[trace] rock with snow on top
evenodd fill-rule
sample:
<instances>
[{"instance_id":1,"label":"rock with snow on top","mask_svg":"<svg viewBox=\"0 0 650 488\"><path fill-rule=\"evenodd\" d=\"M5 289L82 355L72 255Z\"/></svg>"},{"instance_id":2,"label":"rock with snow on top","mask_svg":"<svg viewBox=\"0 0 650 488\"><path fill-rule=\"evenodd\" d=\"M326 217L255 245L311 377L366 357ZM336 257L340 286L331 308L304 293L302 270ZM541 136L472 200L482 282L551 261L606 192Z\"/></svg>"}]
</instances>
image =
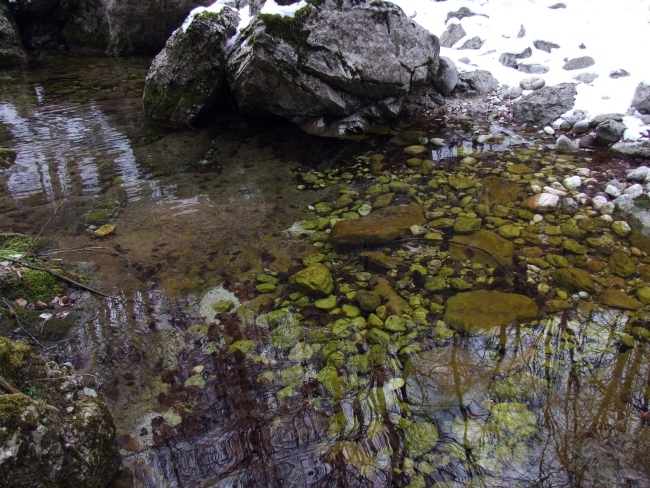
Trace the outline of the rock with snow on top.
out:
<instances>
[{"instance_id":1,"label":"rock with snow on top","mask_svg":"<svg viewBox=\"0 0 650 488\"><path fill-rule=\"evenodd\" d=\"M582 73L580 74L575 76L573 79L580 82L585 84L589 84L595 81L599 76L598 74L592 73Z\"/></svg>"},{"instance_id":2,"label":"rock with snow on top","mask_svg":"<svg viewBox=\"0 0 650 488\"><path fill-rule=\"evenodd\" d=\"M582 69L595 65L595 60L587 55L582 57L574 58L569 60L564 64L562 68L567 71Z\"/></svg>"},{"instance_id":3,"label":"rock with snow on top","mask_svg":"<svg viewBox=\"0 0 650 488\"><path fill-rule=\"evenodd\" d=\"M646 166L641 166L627 172L626 178L630 181L643 181L650 176L650 168Z\"/></svg>"},{"instance_id":4,"label":"rock with snow on top","mask_svg":"<svg viewBox=\"0 0 650 488\"><path fill-rule=\"evenodd\" d=\"M549 68L541 64L533 63L518 63L517 70L523 73L532 74L544 74L549 72Z\"/></svg>"},{"instance_id":5,"label":"rock with snow on top","mask_svg":"<svg viewBox=\"0 0 650 488\"><path fill-rule=\"evenodd\" d=\"M440 35L440 43L441 47L445 47L450 48L466 35L465 31L460 23L453 23L448 25L444 32Z\"/></svg>"},{"instance_id":6,"label":"rock with snow on top","mask_svg":"<svg viewBox=\"0 0 650 488\"><path fill-rule=\"evenodd\" d=\"M521 203L522 207L535 212L546 212L557 208L560 202L560 196L545 192L529 197Z\"/></svg>"},{"instance_id":7,"label":"rock with snow on top","mask_svg":"<svg viewBox=\"0 0 650 488\"><path fill-rule=\"evenodd\" d=\"M458 49L463 50L478 50L482 48L484 42L480 37L476 36L464 42Z\"/></svg>"},{"instance_id":8,"label":"rock with snow on top","mask_svg":"<svg viewBox=\"0 0 650 488\"><path fill-rule=\"evenodd\" d=\"M213 108L225 82L226 62L231 50L229 41L235 33L240 19L237 11L225 6L219 13L200 14L193 17L190 23L176 30L167 42L166 46L153 61L146 79L143 94L143 105L147 116L159 120L166 120L177 123L186 124L192 123L197 117Z\"/></svg>"},{"instance_id":9,"label":"rock with snow on top","mask_svg":"<svg viewBox=\"0 0 650 488\"><path fill-rule=\"evenodd\" d=\"M509 52L501 54L499 58L499 62L504 66L512 68L517 69L519 60L530 58L532 55L532 50L530 47L526 47L525 49L519 52Z\"/></svg>"},{"instance_id":10,"label":"rock with snow on top","mask_svg":"<svg viewBox=\"0 0 650 488\"><path fill-rule=\"evenodd\" d=\"M519 86L524 90L537 90L542 88L545 84L545 80L540 77L531 77L520 80Z\"/></svg>"},{"instance_id":11,"label":"rock with snow on top","mask_svg":"<svg viewBox=\"0 0 650 488\"><path fill-rule=\"evenodd\" d=\"M650 114L650 82L643 81L636 88L634 96L632 100L631 106L640 112L644 114Z\"/></svg>"},{"instance_id":12,"label":"rock with snow on top","mask_svg":"<svg viewBox=\"0 0 650 488\"><path fill-rule=\"evenodd\" d=\"M552 49L558 49L561 47L557 44L552 42L540 40L537 40L533 42L533 44L536 49L541 50L548 53L551 53Z\"/></svg>"},{"instance_id":13,"label":"rock with snow on top","mask_svg":"<svg viewBox=\"0 0 650 488\"><path fill-rule=\"evenodd\" d=\"M623 69L617 69L615 70L610 72L609 77L613 79L616 79L630 76L630 73Z\"/></svg>"}]
</instances>

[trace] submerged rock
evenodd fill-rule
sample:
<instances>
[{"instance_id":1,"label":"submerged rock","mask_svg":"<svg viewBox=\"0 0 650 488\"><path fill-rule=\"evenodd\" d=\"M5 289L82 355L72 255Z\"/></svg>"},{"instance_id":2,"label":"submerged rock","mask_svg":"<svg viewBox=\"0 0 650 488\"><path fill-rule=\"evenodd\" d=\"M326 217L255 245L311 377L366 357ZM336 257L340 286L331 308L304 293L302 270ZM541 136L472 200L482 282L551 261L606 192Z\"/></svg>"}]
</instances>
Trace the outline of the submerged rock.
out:
<instances>
[{"instance_id":1,"label":"submerged rock","mask_svg":"<svg viewBox=\"0 0 650 488\"><path fill-rule=\"evenodd\" d=\"M292 276L289 281L291 286L312 296L329 296L334 290L334 285L332 276L330 270L325 266L321 264L314 264L299 271Z\"/></svg>"},{"instance_id":2,"label":"submerged rock","mask_svg":"<svg viewBox=\"0 0 650 488\"><path fill-rule=\"evenodd\" d=\"M492 231L482 230L468 236L455 236L451 241L449 251L453 258L462 261L469 259L474 262L494 267L499 265L506 266L512 264L515 247L513 243L501 237Z\"/></svg>"},{"instance_id":3,"label":"submerged rock","mask_svg":"<svg viewBox=\"0 0 650 488\"><path fill-rule=\"evenodd\" d=\"M490 371L476 360L469 352L455 347L445 347L431 350L418 354L406 362L404 372L406 399L412 410L416 415L427 418L433 418L439 411L459 408L482 401L487 396L491 377Z\"/></svg>"},{"instance_id":4,"label":"submerged rock","mask_svg":"<svg viewBox=\"0 0 650 488\"><path fill-rule=\"evenodd\" d=\"M584 270L575 268L568 268L566 269L558 269L552 273L552 278L561 286L572 292L576 292L585 291L593 294L595 290L594 282L591 274Z\"/></svg>"},{"instance_id":5,"label":"submerged rock","mask_svg":"<svg viewBox=\"0 0 650 488\"><path fill-rule=\"evenodd\" d=\"M330 235L332 243L337 246L367 246L387 243L395 240L414 225L422 225L426 222L420 206L416 205L389 207L375 211L366 217L354 220L343 220L336 222Z\"/></svg>"},{"instance_id":6,"label":"submerged rock","mask_svg":"<svg viewBox=\"0 0 650 488\"><path fill-rule=\"evenodd\" d=\"M235 33L240 18L235 10L225 7L220 13L205 12L194 17L189 24L175 31L160 54L153 61L146 79L143 96L143 103L147 116L156 119L188 124L214 106L225 82L225 65L230 49L228 42Z\"/></svg>"},{"instance_id":7,"label":"submerged rock","mask_svg":"<svg viewBox=\"0 0 650 488\"><path fill-rule=\"evenodd\" d=\"M459 332L472 335L489 332L496 328L515 324L519 322L536 320L539 312L537 304L531 299L523 295L502 293L501 292L480 290L475 292L460 293L450 298L447 302L444 318L445 323Z\"/></svg>"},{"instance_id":8,"label":"submerged rock","mask_svg":"<svg viewBox=\"0 0 650 488\"><path fill-rule=\"evenodd\" d=\"M65 486L104 487L116 474L120 463L120 459L112 417L103 400L95 390L86 386L83 377L75 375L68 367L52 363L46 363L34 354L28 346L0 337L0 374L18 393L0 395L0 462L3 486ZM39 400L22 393L36 390L40 396ZM34 382L36 378L48 380Z\"/></svg>"}]
</instances>

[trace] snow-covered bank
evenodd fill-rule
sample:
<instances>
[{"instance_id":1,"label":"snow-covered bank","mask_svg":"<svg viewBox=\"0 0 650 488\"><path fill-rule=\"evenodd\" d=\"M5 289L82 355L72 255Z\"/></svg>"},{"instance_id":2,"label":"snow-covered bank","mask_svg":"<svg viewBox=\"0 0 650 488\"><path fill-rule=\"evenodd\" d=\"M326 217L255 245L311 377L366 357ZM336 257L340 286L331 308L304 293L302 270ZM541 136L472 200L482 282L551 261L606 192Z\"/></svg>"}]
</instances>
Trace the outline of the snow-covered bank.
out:
<instances>
[{"instance_id":1,"label":"snow-covered bank","mask_svg":"<svg viewBox=\"0 0 650 488\"><path fill-rule=\"evenodd\" d=\"M650 2L635 0L620 0L613 2L586 0L526 0L452 0L441 2L429 0L390 0L421 25L437 36L441 36L450 24L459 23L467 34L450 48L442 46L440 55L452 58L461 70L485 69L489 71L503 84L515 87L530 74L504 66L498 59L504 53L520 53L529 47L532 55L524 60L527 65L542 65L549 69L546 73L534 75L543 77L548 86L565 82L578 83L578 93L573 110L582 110L590 117L606 113L627 113L636 87L643 81L650 82L650 64L645 60L650 49ZM627 127L626 138L635 140L650 127L631 117L623 120ZM586 56L592 57L596 64L585 68L568 71L562 68L568 60ZM534 41L545 41L559 46L549 53L534 46ZM479 37L483 45L478 49L460 49L466 42L475 37ZM461 19L447 17L449 12L457 12L464 7L475 14ZM582 74L594 74L598 77L588 83L576 81L575 77ZM620 70L627 72L627 76L609 75Z\"/></svg>"}]
</instances>

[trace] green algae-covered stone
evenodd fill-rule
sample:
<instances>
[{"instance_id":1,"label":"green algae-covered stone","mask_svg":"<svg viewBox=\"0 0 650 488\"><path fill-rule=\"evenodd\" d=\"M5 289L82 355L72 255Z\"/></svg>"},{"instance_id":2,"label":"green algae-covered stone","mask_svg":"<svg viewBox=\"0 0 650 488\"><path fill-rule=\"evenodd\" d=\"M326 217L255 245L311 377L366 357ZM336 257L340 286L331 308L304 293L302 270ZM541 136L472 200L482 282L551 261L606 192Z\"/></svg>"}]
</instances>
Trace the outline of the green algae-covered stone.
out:
<instances>
[{"instance_id":1,"label":"green algae-covered stone","mask_svg":"<svg viewBox=\"0 0 650 488\"><path fill-rule=\"evenodd\" d=\"M460 293L450 298L447 302L444 318L444 322L459 332L473 335L491 331L495 328L515 324L519 322L537 320L539 309L535 302L524 295L503 293L495 291L480 290L475 292Z\"/></svg>"},{"instance_id":2,"label":"green algae-covered stone","mask_svg":"<svg viewBox=\"0 0 650 488\"><path fill-rule=\"evenodd\" d=\"M481 227L482 219L478 218L460 218L456 220L453 226L454 232L460 234L467 234L472 233L478 231Z\"/></svg>"},{"instance_id":3,"label":"green algae-covered stone","mask_svg":"<svg viewBox=\"0 0 650 488\"><path fill-rule=\"evenodd\" d=\"M642 305L637 301L623 292L616 290L608 289L599 295L599 301L604 305L615 308L619 308L629 310L636 310Z\"/></svg>"},{"instance_id":4,"label":"green algae-covered stone","mask_svg":"<svg viewBox=\"0 0 650 488\"><path fill-rule=\"evenodd\" d=\"M358 290L355 297L361 309L368 312L372 312L376 310L381 304L381 299L378 293L374 291L368 290Z\"/></svg>"},{"instance_id":5,"label":"green algae-covered stone","mask_svg":"<svg viewBox=\"0 0 650 488\"><path fill-rule=\"evenodd\" d=\"M419 457L431 451L437 443L439 435L437 427L434 424L426 422L415 422L405 429L405 446L409 456L415 458Z\"/></svg>"},{"instance_id":6,"label":"green algae-covered stone","mask_svg":"<svg viewBox=\"0 0 650 488\"><path fill-rule=\"evenodd\" d=\"M636 274L636 267L630 258L624 253L620 252L616 252L611 255L608 262L609 266L611 272L616 275L625 278L627 278L635 274Z\"/></svg>"},{"instance_id":7,"label":"green algae-covered stone","mask_svg":"<svg viewBox=\"0 0 650 488\"><path fill-rule=\"evenodd\" d=\"M299 271L292 276L289 281L292 287L313 296L326 296L331 294L334 290L334 284L330 270L325 266L321 264L314 264Z\"/></svg>"},{"instance_id":8,"label":"green algae-covered stone","mask_svg":"<svg viewBox=\"0 0 650 488\"><path fill-rule=\"evenodd\" d=\"M436 293L447 289L447 285L446 281L444 277L437 276L430 279L425 282L425 290L426 290L432 293Z\"/></svg>"},{"instance_id":9,"label":"green algae-covered stone","mask_svg":"<svg viewBox=\"0 0 650 488\"><path fill-rule=\"evenodd\" d=\"M567 268L565 269L558 269L551 274L552 278L561 286L572 292L587 291L585 292L594 293L595 289L593 278L587 271L575 268Z\"/></svg>"},{"instance_id":10,"label":"green algae-covered stone","mask_svg":"<svg viewBox=\"0 0 650 488\"><path fill-rule=\"evenodd\" d=\"M500 265L508 266L512 264L515 247L512 242L501 237L495 233L485 230L481 230L472 235L466 236L457 236L452 239L449 251L451 255L454 259L462 261L470 259L474 262L491 266Z\"/></svg>"}]
</instances>

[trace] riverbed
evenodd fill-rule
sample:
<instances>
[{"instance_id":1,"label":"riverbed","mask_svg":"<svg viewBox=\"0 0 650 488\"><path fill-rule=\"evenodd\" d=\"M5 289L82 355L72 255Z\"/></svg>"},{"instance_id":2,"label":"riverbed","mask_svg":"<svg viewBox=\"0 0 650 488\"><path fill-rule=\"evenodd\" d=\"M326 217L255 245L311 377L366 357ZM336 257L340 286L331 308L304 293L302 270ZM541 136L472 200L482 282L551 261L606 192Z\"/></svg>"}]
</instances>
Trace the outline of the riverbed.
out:
<instances>
[{"instance_id":1,"label":"riverbed","mask_svg":"<svg viewBox=\"0 0 650 488\"><path fill-rule=\"evenodd\" d=\"M125 467L114 487L311 486L650 486L647 463L650 381L648 305L622 307L603 304L596 295L609 288L631 296L649 279L647 255L613 232L588 204L576 216L550 214L538 219L521 211L520 203L535 180L570 177L583 167L594 181L584 183L587 196L635 162L611 160L600 151L572 156L556 155L537 134L523 134L485 121L406 118L385 133L359 141L322 140L308 136L286 122L259 116L241 117L230 108L193 128L163 127L146 119L140 101L150 59L91 58L46 54L26 70L0 72L0 146L17 151L16 163L0 177L0 229L51 238L57 245L48 255L88 274L91 284L112 298L85 295L77 301L76 325L47 351L50 356L95 377L114 415ZM337 249L329 241L333 221L357 219L380 209L378 198L391 193L387 206L416 205L425 210L426 222L392 242L361 250L381 253L362 257L358 249ZM460 331L445 321L445 305L453 295L480 291L526 296L540 308L537 317L521 317L485 331ZM511 261L494 263L492 251L479 260L475 242L458 254L459 221L512 243ZM288 286L289 277L313 264L328 268L337 286L322 298ZM559 289L549 275L554 269L583 268L597 278L591 293ZM625 253L635 270L626 276L612 272L610 256ZM357 295L363 289L380 295L381 307L363 307ZM105 224L115 225L115 232L101 239L92 233ZM420 374L423 359L434 366L430 375ZM566 240L576 241L582 252L566 250ZM426 149L419 156L404 151L419 145Z\"/></svg>"}]
</instances>

